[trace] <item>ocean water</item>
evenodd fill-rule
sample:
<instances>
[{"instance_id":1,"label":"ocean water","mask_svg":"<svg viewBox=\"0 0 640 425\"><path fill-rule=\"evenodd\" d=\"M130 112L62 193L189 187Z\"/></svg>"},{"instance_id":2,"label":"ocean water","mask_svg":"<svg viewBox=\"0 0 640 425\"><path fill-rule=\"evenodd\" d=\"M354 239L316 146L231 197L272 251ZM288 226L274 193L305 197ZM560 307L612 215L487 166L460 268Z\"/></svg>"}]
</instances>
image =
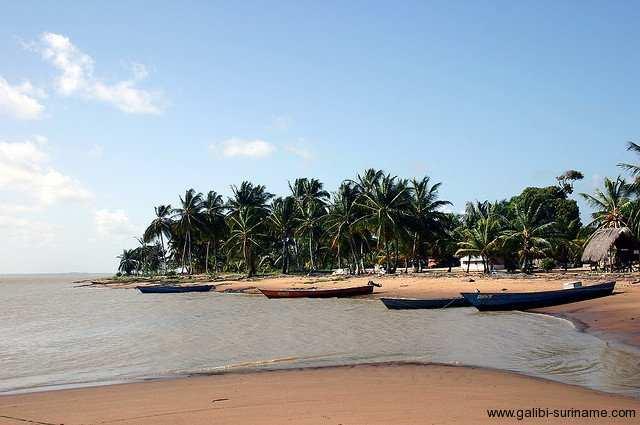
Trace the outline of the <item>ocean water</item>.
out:
<instances>
[{"instance_id":1,"label":"ocean water","mask_svg":"<svg viewBox=\"0 0 640 425\"><path fill-rule=\"evenodd\" d=\"M567 321L540 315L524 313L480 313L471 308L430 311L389 311L377 300L360 299L290 300L269 300L261 296L211 293L174 294L142 294L135 290L77 287L72 281L86 277L79 275L24 275L20 276L0 276L0 393L31 391L240 370L290 368L389 361L437 362L481 366L513 371L601 390L640 397L640 357L636 351L607 344L598 338L578 331Z\"/></svg>"}]
</instances>

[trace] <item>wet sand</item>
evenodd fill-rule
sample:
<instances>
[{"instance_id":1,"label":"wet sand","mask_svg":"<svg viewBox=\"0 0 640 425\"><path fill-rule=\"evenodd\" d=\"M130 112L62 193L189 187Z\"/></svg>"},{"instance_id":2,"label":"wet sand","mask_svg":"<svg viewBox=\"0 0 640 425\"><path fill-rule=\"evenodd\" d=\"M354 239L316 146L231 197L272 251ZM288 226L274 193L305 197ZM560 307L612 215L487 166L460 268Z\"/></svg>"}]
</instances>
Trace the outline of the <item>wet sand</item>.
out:
<instances>
[{"instance_id":1,"label":"wet sand","mask_svg":"<svg viewBox=\"0 0 640 425\"><path fill-rule=\"evenodd\" d=\"M435 365L365 365L361 366L234 374L148 382L0 397L0 423L5 424L129 424L262 424L266 425L295 424L441 424L510 423L634 423L634 419L533 419L524 421L488 418L486 409L635 409L640 415L640 400L611 395L581 388L502 372L475 368Z\"/></svg>"}]
</instances>

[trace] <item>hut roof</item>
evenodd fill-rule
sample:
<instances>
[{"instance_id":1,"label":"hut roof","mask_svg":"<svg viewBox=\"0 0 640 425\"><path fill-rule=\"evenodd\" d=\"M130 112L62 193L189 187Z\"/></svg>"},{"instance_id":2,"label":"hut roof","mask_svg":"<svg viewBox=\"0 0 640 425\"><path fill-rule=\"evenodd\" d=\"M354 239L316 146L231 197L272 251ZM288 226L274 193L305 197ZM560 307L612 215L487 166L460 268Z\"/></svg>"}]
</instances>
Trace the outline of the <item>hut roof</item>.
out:
<instances>
[{"instance_id":1,"label":"hut roof","mask_svg":"<svg viewBox=\"0 0 640 425\"><path fill-rule=\"evenodd\" d=\"M596 263L606 258L610 249L621 239L630 240L634 239L632 231L627 227L622 227L620 228L603 228L598 230L590 237L582 255L581 262L591 262Z\"/></svg>"}]
</instances>

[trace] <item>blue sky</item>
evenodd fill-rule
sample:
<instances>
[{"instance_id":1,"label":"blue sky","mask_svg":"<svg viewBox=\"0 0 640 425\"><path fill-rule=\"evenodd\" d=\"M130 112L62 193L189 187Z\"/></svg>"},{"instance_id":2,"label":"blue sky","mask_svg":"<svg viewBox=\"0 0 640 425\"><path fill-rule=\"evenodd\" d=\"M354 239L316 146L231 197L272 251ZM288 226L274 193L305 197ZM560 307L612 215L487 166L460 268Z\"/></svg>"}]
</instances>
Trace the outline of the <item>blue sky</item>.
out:
<instances>
[{"instance_id":1,"label":"blue sky","mask_svg":"<svg viewBox=\"0 0 640 425\"><path fill-rule=\"evenodd\" d=\"M617 162L635 160L625 149L625 141L638 140L639 90L636 80L640 62L640 6L631 2L357 2L153 2L22 2L5 2L0 23L0 228L0 272L113 271L120 248L135 245L133 238L150 218L155 204L173 202L187 187L229 193L229 186L248 178L281 195L287 191L287 181L302 176L319 177L330 190L365 167L376 167L404 177L427 175L443 183L442 196L454 202L454 212L462 209L466 200L508 198L526 187L554 184L554 177L570 167L583 171L586 177L576 191L592 191L605 175L618 175Z\"/></svg>"}]
</instances>

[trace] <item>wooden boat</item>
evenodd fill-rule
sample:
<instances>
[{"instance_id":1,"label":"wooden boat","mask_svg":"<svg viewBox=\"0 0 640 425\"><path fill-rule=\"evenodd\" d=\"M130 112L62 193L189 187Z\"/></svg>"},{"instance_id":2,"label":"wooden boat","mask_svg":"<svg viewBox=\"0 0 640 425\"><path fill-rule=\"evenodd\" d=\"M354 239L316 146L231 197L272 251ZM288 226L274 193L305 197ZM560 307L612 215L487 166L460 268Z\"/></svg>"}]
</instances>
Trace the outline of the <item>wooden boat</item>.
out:
<instances>
[{"instance_id":1,"label":"wooden boat","mask_svg":"<svg viewBox=\"0 0 640 425\"><path fill-rule=\"evenodd\" d=\"M444 298L428 299L406 298L379 298L388 309L436 309L462 307L471 307L472 305L463 297L459 297L455 298Z\"/></svg>"},{"instance_id":2,"label":"wooden boat","mask_svg":"<svg viewBox=\"0 0 640 425\"><path fill-rule=\"evenodd\" d=\"M199 285L181 286L170 284L164 284L166 285L158 284L160 285L140 286L135 287L142 293L175 293L198 292L207 292L214 288L214 285Z\"/></svg>"},{"instance_id":3,"label":"wooden boat","mask_svg":"<svg viewBox=\"0 0 640 425\"><path fill-rule=\"evenodd\" d=\"M270 290L268 289L259 289L260 292L269 298L322 298L347 297L371 294L374 288L374 284L368 284L363 286L350 287L346 288L332 288L328 289L308 288L294 288Z\"/></svg>"},{"instance_id":4,"label":"wooden boat","mask_svg":"<svg viewBox=\"0 0 640 425\"><path fill-rule=\"evenodd\" d=\"M525 310L564 304L606 296L610 295L613 291L615 285L615 281L593 285L576 287L569 289L536 292L514 293L461 293L465 299L479 310L484 311L507 310Z\"/></svg>"}]
</instances>

